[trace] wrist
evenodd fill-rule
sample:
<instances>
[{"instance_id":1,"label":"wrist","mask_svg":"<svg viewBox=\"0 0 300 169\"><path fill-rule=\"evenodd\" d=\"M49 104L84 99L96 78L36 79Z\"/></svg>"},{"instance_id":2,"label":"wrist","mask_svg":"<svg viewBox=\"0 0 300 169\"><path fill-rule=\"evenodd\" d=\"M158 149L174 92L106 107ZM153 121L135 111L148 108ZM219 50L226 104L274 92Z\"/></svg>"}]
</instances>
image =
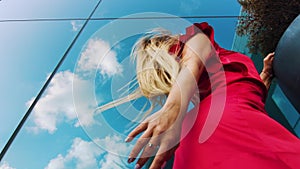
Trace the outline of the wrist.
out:
<instances>
[{"instance_id":1,"label":"wrist","mask_svg":"<svg viewBox=\"0 0 300 169\"><path fill-rule=\"evenodd\" d=\"M188 109L180 103L182 102L175 103L177 102L171 102L173 103L168 103L164 104L164 106L162 108L163 112L168 112L173 113L171 114L177 117L175 118L178 118L182 120L184 119L186 113L186 109Z\"/></svg>"},{"instance_id":2,"label":"wrist","mask_svg":"<svg viewBox=\"0 0 300 169\"><path fill-rule=\"evenodd\" d=\"M261 74L264 74L269 77L273 77L273 73L271 71L263 70L262 70Z\"/></svg>"}]
</instances>

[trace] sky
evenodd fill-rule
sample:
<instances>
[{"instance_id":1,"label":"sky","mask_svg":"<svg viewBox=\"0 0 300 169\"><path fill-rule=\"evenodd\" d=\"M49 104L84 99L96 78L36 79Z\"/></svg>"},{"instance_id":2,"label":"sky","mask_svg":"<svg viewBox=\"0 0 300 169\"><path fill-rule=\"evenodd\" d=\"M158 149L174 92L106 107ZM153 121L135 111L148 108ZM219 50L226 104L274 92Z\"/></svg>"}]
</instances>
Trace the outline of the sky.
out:
<instances>
[{"instance_id":1,"label":"sky","mask_svg":"<svg viewBox=\"0 0 300 169\"><path fill-rule=\"evenodd\" d=\"M146 0L103 0L73 46L63 64L54 77L0 164L0 169L88 169L133 168L133 165L126 164L126 157L129 153L133 145L123 141L128 133L140 120L135 118L140 112L142 105L148 103L144 98L117 107L101 113L93 112L97 106L119 98L124 91L118 90L134 78L134 64L130 63L129 55L133 44L143 32L156 27L164 27L175 33L185 33L185 28L194 22L208 22L215 28L215 39L223 47L230 49L233 41L237 18L147 19L126 20L117 18L168 16L239 16L240 6L236 0L221 0L217 1L205 0L181 0L175 1L167 0L163 1L157 0L150 1ZM42 1L36 0L19 1L15 0L1 0L0 5L0 55L2 59L0 75L0 148L2 149L10 136L56 65L82 27L84 22L99 1L93 0L86 1L82 0L46 0ZM21 21L19 20L44 19L67 19L56 21ZM112 18L107 20L102 20L98 18Z\"/></svg>"}]
</instances>

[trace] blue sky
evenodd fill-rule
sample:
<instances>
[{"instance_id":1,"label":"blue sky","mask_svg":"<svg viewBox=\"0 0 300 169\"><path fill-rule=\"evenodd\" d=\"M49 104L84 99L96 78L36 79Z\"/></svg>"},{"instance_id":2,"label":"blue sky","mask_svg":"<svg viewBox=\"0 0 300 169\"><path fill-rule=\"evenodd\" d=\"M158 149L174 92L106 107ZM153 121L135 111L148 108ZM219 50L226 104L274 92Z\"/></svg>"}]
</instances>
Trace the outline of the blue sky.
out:
<instances>
[{"instance_id":1,"label":"blue sky","mask_svg":"<svg viewBox=\"0 0 300 169\"><path fill-rule=\"evenodd\" d=\"M152 27L165 27L176 33L184 33L184 29L189 23L207 21L215 28L216 40L224 47L230 49L234 35L234 29L237 22L236 18L200 19L179 19L125 21L121 20L92 20L87 25L73 47L64 63L54 78L4 158L0 165L0 169L44 168L48 169L91 168L128 168L133 166L125 163L126 158L120 158L114 154L125 156L129 153L131 144L125 144L123 140L130 127L132 118L138 113L138 104L126 104L98 115L92 113L96 105L107 102L120 96L120 92L114 92L134 76L134 67L129 62L128 57L131 46L138 37L138 32L142 32ZM82 26L84 21L80 20L66 20L41 22L37 21L25 22L0 22L0 54L2 58L0 76L2 80L0 87L1 92L0 99L0 148L2 149L7 140L26 111L33 98L37 95L43 84ZM170 16L235 16L239 15L240 7L236 0L229 1L225 0L216 1L202 0L161 1L133 0L124 1L120 0L103 0L92 18L114 18L136 16ZM0 20L51 18L87 18L98 1L94 0L85 1L81 0L47 1L29 0L25 1L3 0L0 3ZM141 99L138 103L145 101Z\"/></svg>"}]
</instances>

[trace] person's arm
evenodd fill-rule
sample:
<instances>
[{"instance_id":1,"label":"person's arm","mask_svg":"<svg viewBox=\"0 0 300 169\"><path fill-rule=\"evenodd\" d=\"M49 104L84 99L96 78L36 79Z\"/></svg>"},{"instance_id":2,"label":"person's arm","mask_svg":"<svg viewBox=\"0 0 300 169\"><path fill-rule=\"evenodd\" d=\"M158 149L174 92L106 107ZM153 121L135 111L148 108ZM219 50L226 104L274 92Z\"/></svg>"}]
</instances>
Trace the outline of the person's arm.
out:
<instances>
[{"instance_id":1,"label":"person's arm","mask_svg":"<svg viewBox=\"0 0 300 169\"><path fill-rule=\"evenodd\" d=\"M197 83L201 74L202 74L204 68L203 64L208 56L213 52L211 44L209 40L206 35L202 33L198 33L188 40L184 48L182 53L183 57L183 65L181 70L176 80L176 83L172 87L165 104L164 107L172 106L177 105L181 105L181 112L183 115L179 114L182 116L185 114L189 103L197 88Z\"/></svg>"},{"instance_id":2,"label":"person's arm","mask_svg":"<svg viewBox=\"0 0 300 169\"><path fill-rule=\"evenodd\" d=\"M150 156L154 154L156 150L154 149L152 145L159 146L157 153L149 169L160 169L164 162L168 160L174 153L180 140L181 126L188 107L189 102L197 89L197 83L200 76L203 71L203 64L208 56L213 52L211 44L206 35L202 33L198 33L188 40L183 50L183 66L176 80L176 82L172 87L164 106L157 112L147 118L128 135L127 142L132 140L134 137L143 132L141 136L137 141L132 151L129 156L128 162L133 162L137 157L139 153L143 150L141 157L137 160L136 168L141 168L146 163Z\"/></svg>"},{"instance_id":3,"label":"person's arm","mask_svg":"<svg viewBox=\"0 0 300 169\"><path fill-rule=\"evenodd\" d=\"M269 54L264 58L264 66L262 72L261 71L260 76L267 89L269 89L270 86L273 78L274 77L273 74L273 69L272 65L274 57L274 52Z\"/></svg>"}]
</instances>

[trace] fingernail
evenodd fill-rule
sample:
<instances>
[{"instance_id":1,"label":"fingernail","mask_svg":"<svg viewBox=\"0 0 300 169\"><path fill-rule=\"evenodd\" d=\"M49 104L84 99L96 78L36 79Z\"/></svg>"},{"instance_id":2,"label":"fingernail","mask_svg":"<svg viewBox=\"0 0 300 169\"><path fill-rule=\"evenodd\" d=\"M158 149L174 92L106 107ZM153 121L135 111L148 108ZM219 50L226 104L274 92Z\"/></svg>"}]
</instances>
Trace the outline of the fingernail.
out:
<instances>
[{"instance_id":1,"label":"fingernail","mask_svg":"<svg viewBox=\"0 0 300 169\"><path fill-rule=\"evenodd\" d=\"M132 140L130 139L132 138L128 137L123 141L128 142Z\"/></svg>"},{"instance_id":2,"label":"fingernail","mask_svg":"<svg viewBox=\"0 0 300 169\"><path fill-rule=\"evenodd\" d=\"M134 158L129 158L127 162L130 163L134 161Z\"/></svg>"},{"instance_id":3,"label":"fingernail","mask_svg":"<svg viewBox=\"0 0 300 169\"><path fill-rule=\"evenodd\" d=\"M141 168L139 164L136 164L134 168L135 169L140 169Z\"/></svg>"}]
</instances>

